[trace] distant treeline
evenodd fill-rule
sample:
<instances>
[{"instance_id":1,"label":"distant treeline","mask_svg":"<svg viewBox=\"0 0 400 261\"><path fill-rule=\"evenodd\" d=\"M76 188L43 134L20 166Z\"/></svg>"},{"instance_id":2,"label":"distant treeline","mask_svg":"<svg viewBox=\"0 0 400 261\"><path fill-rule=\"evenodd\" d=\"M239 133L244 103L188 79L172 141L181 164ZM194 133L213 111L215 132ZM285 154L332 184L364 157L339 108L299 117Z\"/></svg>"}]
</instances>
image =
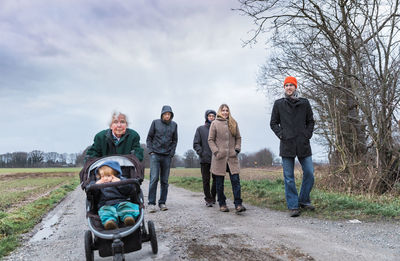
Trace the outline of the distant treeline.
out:
<instances>
[{"instance_id":1,"label":"distant treeline","mask_svg":"<svg viewBox=\"0 0 400 261\"><path fill-rule=\"evenodd\" d=\"M45 152L38 150L34 150L30 152L16 152L1 154L0 157L0 167L4 168L8 168L41 167L69 167L82 166L83 164L84 157L83 153L69 153Z\"/></svg>"},{"instance_id":2,"label":"distant treeline","mask_svg":"<svg viewBox=\"0 0 400 261\"><path fill-rule=\"evenodd\" d=\"M269 149L265 148L253 153L240 153L239 156L240 166L244 168L253 167L266 167L274 165L280 163L274 161L275 157L273 153ZM190 149L185 152L183 156L179 155L175 155L171 162L172 167L196 168L200 167L200 159L196 153L193 149ZM148 153L146 148L142 146L145 150L145 156L144 158L145 166L149 168L149 158Z\"/></svg>"},{"instance_id":3,"label":"distant treeline","mask_svg":"<svg viewBox=\"0 0 400 261\"><path fill-rule=\"evenodd\" d=\"M40 150L34 150L30 152L16 152L1 154L0 157L0 168L13 168L36 167L79 167L83 166L87 148L83 152L77 153L70 153L44 152ZM244 167L264 167L274 165L274 155L270 150L266 148L254 153L239 153L240 166ZM172 160L171 167L176 167L195 168L200 167L200 160L196 153L193 149L190 149L185 152L183 156L176 154ZM149 168L150 162L148 151L145 144L141 144L141 146L144 150L144 163L146 168Z\"/></svg>"}]
</instances>

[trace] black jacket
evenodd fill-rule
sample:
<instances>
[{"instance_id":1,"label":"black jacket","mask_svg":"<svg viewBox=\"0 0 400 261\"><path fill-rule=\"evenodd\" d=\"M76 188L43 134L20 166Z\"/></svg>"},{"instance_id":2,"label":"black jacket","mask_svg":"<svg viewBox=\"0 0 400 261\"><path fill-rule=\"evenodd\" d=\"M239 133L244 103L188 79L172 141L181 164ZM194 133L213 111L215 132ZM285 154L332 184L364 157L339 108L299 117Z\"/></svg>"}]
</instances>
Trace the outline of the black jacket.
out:
<instances>
[{"instance_id":1,"label":"black jacket","mask_svg":"<svg viewBox=\"0 0 400 261\"><path fill-rule=\"evenodd\" d=\"M195 133L195 134L193 142L193 148L196 152L200 158L200 163L207 163L211 164L211 161L212 153L208 144L208 137L209 133L210 123L209 124L208 122L203 125L198 127Z\"/></svg>"},{"instance_id":2,"label":"black jacket","mask_svg":"<svg viewBox=\"0 0 400 261\"><path fill-rule=\"evenodd\" d=\"M170 106L163 106L161 114L162 119L162 114L166 112L171 112L171 119L169 122L165 122L161 119L154 119L150 127L146 141L149 153L154 153L164 155L169 155L170 157L174 157L178 139L177 124L172 120L174 115Z\"/></svg>"},{"instance_id":3,"label":"black jacket","mask_svg":"<svg viewBox=\"0 0 400 261\"><path fill-rule=\"evenodd\" d=\"M280 140L280 157L295 157L302 158L312 155L310 143L310 140L313 134L314 126L313 112L312 111L311 106L308 100L304 98L300 98L297 100L291 100L288 98L282 98L275 101L272 112L270 123L271 128Z\"/></svg>"},{"instance_id":4,"label":"black jacket","mask_svg":"<svg viewBox=\"0 0 400 261\"><path fill-rule=\"evenodd\" d=\"M207 110L205 113L205 119L206 121L204 125L198 127L196 130L193 142L193 148L196 152L200 158L200 163L206 163L211 164L211 161L212 153L210 148L208 142L209 131L211 123L209 122L208 121L208 115L211 113L215 115L217 113L213 110Z\"/></svg>"}]
</instances>

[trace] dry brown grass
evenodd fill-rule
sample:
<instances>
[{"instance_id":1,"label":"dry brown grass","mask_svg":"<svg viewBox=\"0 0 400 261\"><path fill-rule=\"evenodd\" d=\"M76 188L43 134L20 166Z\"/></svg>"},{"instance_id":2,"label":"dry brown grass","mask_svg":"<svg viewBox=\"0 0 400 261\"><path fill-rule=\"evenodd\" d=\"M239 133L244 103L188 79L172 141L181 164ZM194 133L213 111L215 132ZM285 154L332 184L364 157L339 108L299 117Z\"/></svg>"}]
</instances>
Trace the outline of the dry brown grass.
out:
<instances>
[{"instance_id":1,"label":"dry brown grass","mask_svg":"<svg viewBox=\"0 0 400 261\"><path fill-rule=\"evenodd\" d=\"M78 177L78 172L68 172L64 173L60 172L50 173L36 172L38 173L4 173L0 175L0 211L9 212L28 204L47 195L58 188L66 184L69 184Z\"/></svg>"},{"instance_id":2,"label":"dry brown grass","mask_svg":"<svg viewBox=\"0 0 400 261\"><path fill-rule=\"evenodd\" d=\"M247 168L241 169L240 176L241 180L255 180L268 179L275 180L279 178L283 178L282 169L281 167L271 167L267 168ZM201 173L200 168L172 168L170 172L170 176L183 177L201 177ZM145 171L145 174L149 175L149 170L148 167Z\"/></svg>"}]
</instances>

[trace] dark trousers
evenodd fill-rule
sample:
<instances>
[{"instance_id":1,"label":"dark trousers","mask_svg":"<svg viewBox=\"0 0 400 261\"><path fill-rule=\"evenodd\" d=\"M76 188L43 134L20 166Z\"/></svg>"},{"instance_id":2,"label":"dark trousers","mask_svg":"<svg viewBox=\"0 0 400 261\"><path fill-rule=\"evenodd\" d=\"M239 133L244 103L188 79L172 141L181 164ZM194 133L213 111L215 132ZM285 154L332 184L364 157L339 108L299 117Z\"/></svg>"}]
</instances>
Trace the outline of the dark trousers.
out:
<instances>
[{"instance_id":1,"label":"dark trousers","mask_svg":"<svg viewBox=\"0 0 400 261\"><path fill-rule=\"evenodd\" d=\"M160 198L157 204L165 204L167 199L168 189L169 183L168 183L170 171L171 157L168 155L162 155L153 153L150 157L150 177L148 197L148 202L151 206L156 204L156 197L158 182L160 178Z\"/></svg>"},{"instance_id":2,"label":"dark trousers","mask_svg":"<svg viewBox=\"0 0 400 261\"><path fill-rule=\"evenodd\" d=\"M211 174L210 171L211 164L209 163L202 163L201 166L201 170L203 186L203 189L205 197L205 201L209 203L215 202L216 196L216 188L215 175ZM210 178L212 175L212 180L211 191L210 188Z\"/></svg>"},{"instance_id":3,"label":"dark trousers","mask_svg":"<svg viewBox=\"0 0 400 261\"><path fill-rule=\"evenodd\" d=\"M239 174L233 174L231 173L228 165L227 166L227 172L229 172L230 179L234 198L234 203L235 207L242 204L241 193L241 188ZM227 205L226 204L226 197L224 193L224 176L215 175L216 181L216 187L218 198L219 206Z\"/></svg>"}]
</instances>

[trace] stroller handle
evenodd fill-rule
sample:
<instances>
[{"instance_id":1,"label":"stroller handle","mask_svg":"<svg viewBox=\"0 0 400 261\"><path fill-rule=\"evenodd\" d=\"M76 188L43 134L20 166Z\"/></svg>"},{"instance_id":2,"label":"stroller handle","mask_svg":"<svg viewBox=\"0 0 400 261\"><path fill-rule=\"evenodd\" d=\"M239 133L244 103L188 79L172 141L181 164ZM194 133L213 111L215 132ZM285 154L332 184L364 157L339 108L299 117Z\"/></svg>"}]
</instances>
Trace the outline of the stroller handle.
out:
<instances>
[{"instance_id":1,"label":"stroller handle","mask_svg":"<svg viewBox=\"0 0 400 261\"><path fill-rule=\"evenodd\" d=\"M126 179L115 182L104 183L100 184L89 184L86 188L86 193L88 193L104 188L130 184L135 184L140 187L140 185L141 183L139 179L129 178L130 179Z\"/></svg>"}]
</instances>

